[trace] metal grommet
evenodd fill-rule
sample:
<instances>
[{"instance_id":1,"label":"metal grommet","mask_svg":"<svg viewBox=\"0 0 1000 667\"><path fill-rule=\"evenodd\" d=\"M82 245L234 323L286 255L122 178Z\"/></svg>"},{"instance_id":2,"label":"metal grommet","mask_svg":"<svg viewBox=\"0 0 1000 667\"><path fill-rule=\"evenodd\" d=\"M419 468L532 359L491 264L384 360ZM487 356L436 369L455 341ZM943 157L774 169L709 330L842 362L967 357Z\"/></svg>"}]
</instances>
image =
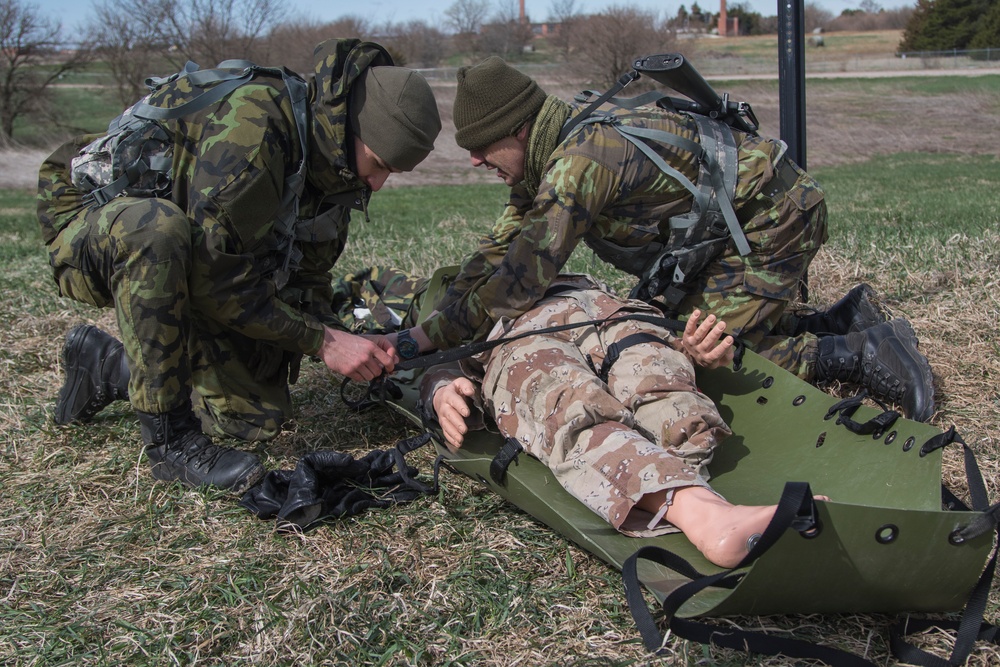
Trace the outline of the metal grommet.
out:
<instances>
[{"instance_id":1,"label":"metal grommet","mask_svg":"<svg viewBox=\"0 0 1000 667\"><path fill-rule=\"evenodd\" d=\"M762 385L764 389L769 388L773 385L775 379L771 376L769 376L763 381Z\"/></svg>"},{"instance_id":2,"label":"metal grommet","mask_svg":"<svg viewBox=\"0 0 1000 667\"><path fill-rule=\"evenodd\" d=\"M881 544L888 544L896 540L900 531L897 526L893 524L885 524L876 531L875 536L876 541Z\"/></svg>"},{"instance_id":3,"label":"metal grommet","mask_svg":"<svg viewBox=\"0 0 1000 667\"><path fill-rule=\"evenodd\" d=\"M884 433L885 432L881 429L877 429L877 430L873 432L872 437L873 440L877 440L881 438Z\"/></svg>"},{"instance_id":4,"label":"metal grommet","mask_svg":"<svg viewBox=\"0 0 1000 667\"><path fill-rule=\"evenodd\" d=\"M805 402L806 398L804 395L800 395L793 399L792 404L794 406L798 406Z\"/></svg>"},{"instance_id":5,"label":"metal grommet","mask_svg":"<svg viewBox=\"0 0 1000 667\"><path fill-rule=\"evenodd\" d=\"M816 443L816 448L820 447L824 444L827 434L826 432L822 432L818 437Z\"/></svg>"},{"instance_id":6,"label":"metal grommet","mask_svg":"<svg viewBox=\"0 0 1000 667\"><path fill-rule=\"evenodd\" d=\"M821 525L818 520L817 520L814 526L804 531L800 531L799 533L803 538L808 539L813 539L819 536L821 532Z\"/></svg>"},{"instance_id":7,"label":"metal grommet","mask_svg":"<svg viewBox=\"0 0 1000 667\"><path fill-rule=\"evenodd\" d=\"M902 449L905 452L910 451L915 443L915 437L911 436L904 442Z\"/></svg>"},{"instance_id":8,"label":"metal grommet","mask_svg":"<svg viewBox=\"0 0 1000 667\"><path fill-rule=\"evenodd\" d=\"M949 534L948 540L950 544L955 545L961 545L966 541L962 535L960 530L956 530Z\"/></svg>"},{"instance_id":9,"label":"metal grommet","mask_svg":"<svg viewBox=\"0 0 1000 667\"><path fill-rule=\"evenodd\" d=\"M482 474L477 474L476 476L478 480L479 481L485 486L490 487L490 485L486 478L481 475Z\"/></svg>"},{"instance_id":10,"label":"metal grommet","mask_svg":"<svg viewBox=\"0 0 1000 667\"><path fill-rule=\"evenodd\" d=\"M885 437L884 443L887 445L891 444L897 437L897 431L893 430Z\"/></svg>"}]
</instances>

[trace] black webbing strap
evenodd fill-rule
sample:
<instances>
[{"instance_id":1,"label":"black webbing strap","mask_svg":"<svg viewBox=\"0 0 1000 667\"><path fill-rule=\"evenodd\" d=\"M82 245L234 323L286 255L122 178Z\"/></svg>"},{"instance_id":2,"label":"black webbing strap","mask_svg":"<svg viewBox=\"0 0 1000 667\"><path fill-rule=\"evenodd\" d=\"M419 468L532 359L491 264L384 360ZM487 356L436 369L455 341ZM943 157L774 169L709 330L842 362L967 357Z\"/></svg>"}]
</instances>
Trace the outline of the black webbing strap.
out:
<instances>
[{"instance_id":1,"label":"black webbing strap","mask_svg":"<svg viewBox=\"0 0 1000 667\"><path fill-rule=\"evenodd\" d=\"M864 398L868 397L866 389L862 389L857 395L843 399L830 407L823 419L829 419L838 414L836 424L842 425L850 431L859 435L866 435L876 433L881 433L890 429L900 416L899 412L887 409L881 402L873 398L882 408L883 412L862 423L853 420L852 416L862 404Z\"/></svg>"},{"instance_id":2,"label":"black webbing strap","mask_svg":"<svg viewBox=\"0 0 1000 667\"><path fill-rule=\"evenodd\" d=\"M558 142L562 143L579 124L590 116L596 109L609 100L626 86L640 76L638 70L632 69L620 77L614 86L603 94L583 110L564 124L560 132Z\"/></svg>"},{"instance_id":3,"label":"black webbing strap","mask_svg":"<svg viewBox=\"0 0 1000 667\"><path fill-rule=\"evenodd\" d=\"M622 570L627 602L638 629L648 650L661 653L664 639L643 597L637 570L638 560L648 560L669 568L693 580L676 589L664 599L663 608L670 630L680 638L765 655L785 655L789 657L820 660L831 665L851 667L875 667L873 663L849 652L805 641L771 636L764 633L740 630L677 617L676 613L685 602L707 587L733 588L744 576L737 571L751 564L770 549L789 528L808 535L818 530L812 493L807 483L791 482L786 484L774 516L757 543L736 567L711 575L703 575L682 558L660 547L643 547L625 561Z\"/></svg>"},{"instance_id":4,"label":"black webbing strap","mask_svg":"<svg viewBox=\"0 0 1000 667\"><path fill-rule=\"evenodd\" d=\"M449 349L419 356L409 360L403 360L394 367L398 370L408 370L429 367L460 360L488 351L498 346L540 334L552 333L590 326L596 326L630 320L645 322L676 332L682 332L687 322L658 316L631 313L625 316L571 323L521 333L516 335L475 342Z\"/></svg>"},{"instance_id":5,"label":"black webbing strap","mask_svg":"<svg viewBox=\"0 0 1000 667\"><path fill-rule=\"evenodd\" d=\"M1000 628L983 620L995 572L1000 542L1000 503L990 506L984 480L974 453L952 426L945 432L929 439L919 450L924 455L953 442L959 442L963 448L965 469L972 509L981 513L966 526L953 532L948 539L956 545L992 531L996 533L993 552L977 583L974 587L959 620L906 618L890 628L890 646L894 656L904 662L925 667L948 667L965 664L977 640L1000 645ZM923 632L931 628L956 632L956 640L950 657L946 660L925 651L905 641L907 635ZM956 504L963 510L969 509L949 491L943 487L943 496L949 505Z\"/></svg>"},{"instance_id":6,"label":"black webbing strap","mask_svg":"<svg viewBox=\"0 0 1000 667\"><path fill-rule=\"evenodd\" d=\"M607 382L610 371L619 358L622 352L630 347L641 344L648 343L655 343L666 344L663 339L653 334L646 332L631 334L622 339L611 344L608 348L607 353L597 374L603 382Z\"/></svg>"},{"instance_id":7,"label":"black webbing strap","mask_svg":"<svg viewBox=\"0 0 1000 667\"><path fill-rule=\"evenodd\" d=\"M683 332L687 322L671 318L635 313L631 313L624 316L566 324L525 332L512 336L476 342L437 352L421 355L413 359L403 360L394 366L396 370L408 370L426 368L467 358L490 350L496 347L531 336L568 330L588 326L595 326L629 320L645 322L676 332ZM738 372L742 367L742 360L746 346L745 341L734 335L734 354L733 369Z\"/></svg>"},{"instance_id":8,"label":"black webbing strap","mask_svg":"<svg viewBox=\"0 0 1000 667\"><path fill-rule=\"evenodd\" d=\"M516 463L516 459L524 450L522 444L515 438L511 437L507 437L503 445L496 454L491 462L489 471L491 479L498 485L504 485L507 470L512 463Z\"/></svg>"}]
</instances>

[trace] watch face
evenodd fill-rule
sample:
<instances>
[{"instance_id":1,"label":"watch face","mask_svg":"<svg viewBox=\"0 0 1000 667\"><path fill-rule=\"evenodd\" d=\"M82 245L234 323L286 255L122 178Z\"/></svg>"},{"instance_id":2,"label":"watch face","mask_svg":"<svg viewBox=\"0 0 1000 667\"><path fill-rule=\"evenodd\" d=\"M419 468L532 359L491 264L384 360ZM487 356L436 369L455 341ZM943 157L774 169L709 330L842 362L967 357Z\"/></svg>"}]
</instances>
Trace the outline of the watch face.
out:
<instances>
[{"instance_id":1,"label":"watch face","mask_svg":"<svg viewBox=\"0 0 1000 667\"><path fill-rule=\"evenodd\" d=\"M396 347L398 354L404 359L413 359L419 354L419 346L415 340L409 334L408 330L402 332L397 336Z\"/></svg>"}]
</instances>

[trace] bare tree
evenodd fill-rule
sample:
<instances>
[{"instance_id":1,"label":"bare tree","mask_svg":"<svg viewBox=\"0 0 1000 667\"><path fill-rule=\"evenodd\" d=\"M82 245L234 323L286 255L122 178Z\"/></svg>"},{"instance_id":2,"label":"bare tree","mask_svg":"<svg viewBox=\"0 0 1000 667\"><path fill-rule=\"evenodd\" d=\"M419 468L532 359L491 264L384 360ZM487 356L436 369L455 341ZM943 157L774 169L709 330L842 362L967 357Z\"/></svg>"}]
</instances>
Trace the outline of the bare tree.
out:
<instances>
[{"instance_id":1,"label":"bare tree","mask_svg":"<svg viewBox=\"0 0 1000 667\"><path fill-rule=\"evenodd\" d=\"M142 81L150 75L163 73L156 69L158 63L162 63L162 54L166 49L166 45L157 42L156 31L146 21L136 21L132 13L133 0L105 0L94 5L94 15L86 29L87 38L96 55L107 65L114 80L119 100L124 108L148 92Z\"/></svg>"},{"instance_id":2,"label":"bare tree","mask_svg":"<svg viewBox=\"0 0 1000 667\"><path fill-rule=\"evenodd\" d=\"M834 18L833 14L829 11L821 7L814 2L807 2L804 7L804 16L803 14L804 27L807 32L811 32L817 28L825 28Z\"/></svg>"},{"instance_id":3,"label":"bare tree","mask_svg":"<svg viewBox=\"0 0 1000 667\"><path fill-rule=\"evenodd\" d=\"M188 60L208 66L229 58L244 58L261 62L269 61L268 42L263 38L278 21L280 6L277 0L134 0L132 12L153 27L159 41L172 47L169 58L178 69Z\"/></svg>"},{"instance_id":4,"label":"bare tree","mask_svg":"<svg viewBox=\"0 0 1000 667\"><path fill-rule=\"evenodd\" d=\"M306 76L314 70L313 51L317 44L333 37L352 37L362 39L369 39L373 32L369 22L364 18L357 16L344 16L333 22L324 23L306 19L295 19L284 22L271 30L267 38L267 51L270 65L281 65Z\"/></svg>"},{"instance_id":5,"label":"bare tree","mask_svg":"<svg viewBox=\"0 0 1000 667\"><path fill-rule=\"evenodd\" d=\"M497 8L490 21L481 27L479 44L481 52L492 55L498 55L508 59L518 56L533 39L533 35L529 23L520 22L519 8L514 0L497 0Z\"/></svg>"},{"instance_id":6,"label":"bare tree","mask_svg":"<svg viewBox=\"0 0 1000 667\"><path fill-rule=\"evenodd\" d=\"M490 0L455 0L445 11L445 25L455 33L454 39L456 46L459 50L471 52L475 54L479 52L478 35L483 24L489 15L490 11Z\"/></svg>"},{"instance_id":7,"label":"bare tree","mask_svg":"<svg viewBox=\"0 0 1000 667\"><path fill-rule=\"evenodd\" d=\"M556 24L554 32L549 39L550 43L562 53L563 58L569 58L571 47L574 41L573 34L581 19L580 12L576 4L576 0L552 0L549 11L549 21Z\"/></svg>"},{"instance_id":8,"label":"bare tree","mask_svg":"<svg viewBox=\"0 0 1000 667\"><path fill-rule=\"evenodd\" d=\"M578 75L597 85L610 86L624 73L630 69L635 58L655 53L664 53L672 50L670 46L674 40L673 33L661 25L655 13L643 11L630 7L614 6L605 11L582 19L578 36L585 41L574 46L577 54L573 61L579 65Z\"/></svg>"},{"instance_id":9,"label":"bare tree","mask_svg":"<svg viewBox=\"0 0 1000 667\"><path fill-rule=\"evenodd\" d=\"M85 49L60 50L60 23L43 18L35 5L13 0L0 0L0 143L7 145L11 142L16 120L29 114L49 115L51 108L51 85L65 74L84 65L88 55Z\"/></svg>"},{"instance_id":10,"label":"bare tree","mask_svg":"<svg viewBox=\"0 0 1000 667\"><path fill-rule=\"evenodd\" d=\"M379 30L379 43L386 47L392 55L397 65L415 67L436 67L448 54L447 39L441 31L420 20L414 20L404 23L388 23Z\"/></svg>"}]
</instances>

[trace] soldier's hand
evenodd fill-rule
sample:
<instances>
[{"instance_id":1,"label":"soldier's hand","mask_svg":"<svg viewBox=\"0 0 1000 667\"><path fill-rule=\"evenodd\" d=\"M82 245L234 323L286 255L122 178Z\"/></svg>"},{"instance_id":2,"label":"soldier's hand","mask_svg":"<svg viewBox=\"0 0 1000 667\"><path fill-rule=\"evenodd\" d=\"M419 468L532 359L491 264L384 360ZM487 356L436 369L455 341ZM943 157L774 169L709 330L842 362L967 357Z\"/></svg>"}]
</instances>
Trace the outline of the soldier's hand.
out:
<instances>
[{"instance_id":1,"label":"soldier's hand","mask_svg":"<svg viewBox=\"0 0 1000 667\"><path fill-rule=\"evenodd\" d=\"M462 377L438 389L435 393L433 399L433 406L447 443L449 447L456 449L462 446L468 427L465 420L471 413L469 402L476 394L475 384L469 379Z\"/></svg>"},{"instance_id":2,"label":"soldier's hand","mask_svg":"<svg viewBox=\"0 0 1000 667\"><path fill-rule=\"evenodd\" d=\"M367 382L379 376L384 372L392 372L398 358L392 346L384 336L361 336L325 327L323 343L319 351L319 355L328 368L355 381Z\"/></svg>"},{"instance_id":3,"label":"soldier's hand","mask_svg":"<svg viewBox=\"0 0 1000 667\"><path fill-rule=\"evenodd\" d=\"M682 345L685 351L696 364L708 368L715 368L731 364L734 357L734 340L732 336L725 335L726 322L717 320L716 315L710 314L699 324L702 312L696 309L692 313L686 324L682 339Z\"/></svg>"}]
</instances>

